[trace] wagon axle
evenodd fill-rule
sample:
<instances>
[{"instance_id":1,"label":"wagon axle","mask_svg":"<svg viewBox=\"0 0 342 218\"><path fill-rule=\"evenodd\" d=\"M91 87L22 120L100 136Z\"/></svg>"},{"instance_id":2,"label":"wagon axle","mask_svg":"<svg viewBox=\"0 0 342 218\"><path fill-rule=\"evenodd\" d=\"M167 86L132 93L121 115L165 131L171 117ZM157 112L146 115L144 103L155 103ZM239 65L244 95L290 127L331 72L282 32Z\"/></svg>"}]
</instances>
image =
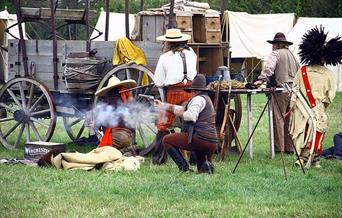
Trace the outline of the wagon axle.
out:
<instances>
[{"instance_id":1,"label":"wagon axle","mask_svg":"<svg viewBox=\"0 0 342 218\"><path fill-rule=\"evenodd\" d=\"M21 110L16 110L13 115L14 120L20 123L28 123L30 120L30 113L27 111L26 113L24 110L20 109Z\"/></svg>"}]
</instances>

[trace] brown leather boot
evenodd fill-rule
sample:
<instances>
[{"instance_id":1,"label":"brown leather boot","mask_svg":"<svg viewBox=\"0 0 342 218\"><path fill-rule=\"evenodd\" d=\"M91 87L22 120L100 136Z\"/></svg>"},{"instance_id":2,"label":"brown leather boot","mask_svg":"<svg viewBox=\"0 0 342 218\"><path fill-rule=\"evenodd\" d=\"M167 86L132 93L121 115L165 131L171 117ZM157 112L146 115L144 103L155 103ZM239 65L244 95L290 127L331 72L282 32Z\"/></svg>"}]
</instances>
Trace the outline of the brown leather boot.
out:
<instances>
[{"instance_id":1,"label":"brown leather boot","mask_svg":"<svg viewBox=\"0 0 342 218\"><path fill-rule=\"evenodd\" d=\"M154 150L152 158L152 163L156 165L158 165L165 164L167 160L167 153L164 148L162 143L163 137L170 133L163 131L158 131L155 141Z\"/></svg>"}]
</instances>

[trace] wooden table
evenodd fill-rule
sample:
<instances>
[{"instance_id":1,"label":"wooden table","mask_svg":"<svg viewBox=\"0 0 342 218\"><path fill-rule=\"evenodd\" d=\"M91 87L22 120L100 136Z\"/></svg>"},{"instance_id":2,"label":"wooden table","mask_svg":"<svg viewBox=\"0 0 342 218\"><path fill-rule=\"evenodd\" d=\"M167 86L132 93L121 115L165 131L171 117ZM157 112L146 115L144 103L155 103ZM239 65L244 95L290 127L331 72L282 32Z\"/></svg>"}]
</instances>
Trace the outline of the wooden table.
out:
<instances>
[{"instance_id":1,"label":"wooden table","mask_svg":"<svg viewBox=\"0 0 342 218\"><path fill-rule=\"evenodd\" d=\"M247 98L246 100L247 118L247 124L248 138L250 137L250 140L249 139L248 145L248 149L249 157L253 159L253 137L251 137L253 130L253 120L252 105L251 96L255 94L269 94L268 97L267 105L264 105L268 107L268 111L269 142L270 146L270 156L273 160L274 156L275 158L274 141L273 116L273 111L271 103L270 104L272 95L270 95L271 89L269 88L261 88L257 89L231 89L231 94L245 94ZM273 91L278 92L285 92L285 88L277 88ZM227 93L230 91L223 89L225 90L220 90L220 93ZM262 114L261 115L260 113L259 118L261 118Z\"/></svg>"}]
</instances>

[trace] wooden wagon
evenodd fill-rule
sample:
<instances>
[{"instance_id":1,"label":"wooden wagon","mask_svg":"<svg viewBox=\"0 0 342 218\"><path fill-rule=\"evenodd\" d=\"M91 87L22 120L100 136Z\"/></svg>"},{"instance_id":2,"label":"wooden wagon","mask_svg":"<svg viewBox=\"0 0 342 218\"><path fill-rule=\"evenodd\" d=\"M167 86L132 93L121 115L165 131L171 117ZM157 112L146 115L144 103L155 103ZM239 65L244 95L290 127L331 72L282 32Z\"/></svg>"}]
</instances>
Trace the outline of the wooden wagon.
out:
<instances>
[{"instance_id":1,"label":"wooden wagon","mask_svg":"<svg viewBox=\"0 0 342 218\"><path fill-rule=\"evenodd\" d=\"M121 79L135 79L139 87L142 83L142 76L145 72L149 78L149 83L153 84L153 70L161 53L162 45L155 41L156 36L164 33L166 28L172 25L193 36L193 40L190 44L198 56L198 71L207 75L213 75L217 67L229 64L228 45L221 42L220 21L219 17L212 18L199 15L175 15L172 9L169 16L142 16L140 27L142 31L140 39L133 42L145 52L149 67L135 64L124 64L116 66L111 66L115 43L108 41L108 24L106 24L105 41L92 41L89 36L90 31L89 18L93 12L88 9L89 1L87 1L85 10L74 10L60 9L56 7L56 1L50 0L50 8L33 8L23 7L15 0L20 38L8 41L8 72L2 76L6 80L0 90L0 143L9 149L13 148L26 141L47 141L51 138L56 126L57 117L61 117L66 131L71 140L76 140L86 134L87 129L84 124L86 111L90 110L96 104L97 100L94 95L95 91L105 86L112 75L116 75ZM51 39L45 40L24 40L24 34L20 24L27 22L39 21L47 18L51 23ZM78 40L62 39L58 37L56 22L59 18L69 24L80 24L85 25L87 40ZM136 141L140 137L142 145L145 149L144 155L151 150L151 145L154 137L147 137L156 133L155 123L142 123L136 126ZM69 76L67 69L70 65L74 67L72 70L85 72L91 74L91 78L85 77L84 81L85 87L81 84L77 85ZM231 112L234 116L234 125L238 130L241 120L241 102L239 96L234 96ZM160 96L158 89L152 86L134 90L134 96L138 99L138 93L151 94ZM224 106L219 103L218 108L217 125L221 126L223 115ZM128 35L128 25L126 21L126 34ZM78 65L86 68L86 70L77 68ZM144 31L147 27L149 31Z\"/></svg>"}]
</instances>

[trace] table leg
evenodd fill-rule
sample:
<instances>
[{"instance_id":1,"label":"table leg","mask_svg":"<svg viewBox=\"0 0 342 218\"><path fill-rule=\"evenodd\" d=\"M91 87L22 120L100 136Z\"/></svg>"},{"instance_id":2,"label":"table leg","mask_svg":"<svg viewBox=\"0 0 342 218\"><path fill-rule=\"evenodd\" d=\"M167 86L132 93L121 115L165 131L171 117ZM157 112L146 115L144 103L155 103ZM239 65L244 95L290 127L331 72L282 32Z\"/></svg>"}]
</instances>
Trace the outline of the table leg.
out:
<instances>
[{"instance_id":1,"label":"table leg","mask_svg":"<svg viewBox=\"0 0 342 218\"><path fill-rule=\"evenodd\" d=\"M274 159L275 155L274 144L274 136L273 119L273 111L272 104L270 103L268 103L268 111L269 125L269 129L270 149L271 159ZM271 103L271 96L269 96L270 100Z\"/></svg>"},{"instance_id":2,"label":"table leg","mask_svg":"<svg viewBox=\"0 0 342 218\"><path fill-rule=\"evenodd\" d=\"M247 94L247 123L248 133L248 137L250 137L252 133L253 127L252 121L253 117L251 107L251 94ZM252 138L251 138L248 145L248 152L251 159L253 158L253 145Z\"/></svg>"}]
</instances>

